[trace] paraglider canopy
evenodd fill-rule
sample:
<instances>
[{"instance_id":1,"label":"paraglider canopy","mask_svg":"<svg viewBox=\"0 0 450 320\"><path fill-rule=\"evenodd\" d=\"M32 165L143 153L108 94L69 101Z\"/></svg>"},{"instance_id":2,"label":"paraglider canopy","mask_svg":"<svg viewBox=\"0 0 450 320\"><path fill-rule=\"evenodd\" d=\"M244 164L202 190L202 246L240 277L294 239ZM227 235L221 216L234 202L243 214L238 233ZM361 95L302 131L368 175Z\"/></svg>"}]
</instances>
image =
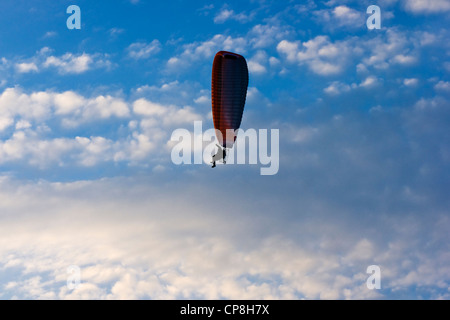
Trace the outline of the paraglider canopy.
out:
<instances>
[{"instance_id":1,"label":"paraglider canopy","mask_svg":"<svg viewBox=\"0 0 450 320\"><path fill-rule=\"evenodd\" d=\"M211 91L212 103L212 113L217 139L223 148L232 148L236 138L236 131L240 126L246 99L247 89L249 80L247 63L244 57L235 53L225 51L221 51L216 54L213 62L212 75L212 87Z\"/></svg>"}]
</instances>

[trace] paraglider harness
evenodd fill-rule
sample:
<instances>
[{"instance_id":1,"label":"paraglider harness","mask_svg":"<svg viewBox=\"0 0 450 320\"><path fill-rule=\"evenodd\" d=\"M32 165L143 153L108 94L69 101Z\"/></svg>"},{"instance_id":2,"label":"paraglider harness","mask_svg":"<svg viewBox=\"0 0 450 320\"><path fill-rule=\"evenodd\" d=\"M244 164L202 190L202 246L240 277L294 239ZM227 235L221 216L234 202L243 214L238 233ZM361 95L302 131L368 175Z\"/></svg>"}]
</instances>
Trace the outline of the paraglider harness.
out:
<instances>
[{"instance_id":1,"label":"paraglider harness","mask_svg":"<svg viewBox=\"0 0 450 320\"><path fill-rule=\"evenodd\" d=\"M226 148L224 148L216 144L218 146L218 150L216 154L212 156L212 168L215 168L216 166L216 161L218 161L222 159L224 164L226 164Z\"/></svg>"}]
</instances>

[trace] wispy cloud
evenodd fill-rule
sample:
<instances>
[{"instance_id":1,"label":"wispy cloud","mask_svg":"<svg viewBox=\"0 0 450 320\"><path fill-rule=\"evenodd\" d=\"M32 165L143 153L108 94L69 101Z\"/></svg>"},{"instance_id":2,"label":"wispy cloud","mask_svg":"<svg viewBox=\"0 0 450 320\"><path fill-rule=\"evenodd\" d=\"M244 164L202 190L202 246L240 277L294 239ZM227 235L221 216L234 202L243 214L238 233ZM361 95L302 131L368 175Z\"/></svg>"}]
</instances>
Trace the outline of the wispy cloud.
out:
<instances>
[{"instance_id":1,"label":"wispy cloud","mask_svg":"<svg viewBox=\"0 0 450 320\"><path fill-rule=\"evenodd\" d=\"M243 23L250 21L253 17L255 13L248 15L247 14L243 12L239 13L235 13L234 10L230 9L229 10L227 6L224 6L214 18L214 23L219 24L225 23L226 21L233 20Z\"/></svg>"},{"instance_id":2,"label":"wispy cloud","mask_svg":"<svg viewBox=\"0 0 450 320\"><path fill-rule=\"evenodd\" d=\"M161 49L161 44L158 40L154 39L151 43L139 42L134 43L130 45L127 49L128 55L130 58L137 59L146 59L150 57L152 55L158 53Z\"/></svg>"},{"instance_id":3,"label":"wispy cloud","mask_svg":"<svg viewBox=\"0 0 450 320\"><path fill-rule=\"evenodd\" d=\"M109 29L108 32L110 36L114 38L120 35L125 33L125 30L121 28L114 27L114 28Z\"/></svg>"},{"instance_id":4,"label":"wispy cloud","mask_svg":"<svg viewBox=\"0 0 450 320\"><path fill-rule=\"evenodd\" d=\"M46 39L57 37L58 33L55 31L48 31L44 34L43 38Z\"/></svg>"},{"instance_id":5,"label":"wispy cloud","mask_svg":"<svg viewBox=\"0 0 450 320\"><path fill-rule=\"evenodd\" d=\"M190 62L213 57L216 52L223 50L238 52L242 53L247 52L245 48L247 43L246 39L242 37L235 38L221 34L217 34L210 39L202 42L191 43L183 46L184 49L182 53L169 59L167 63L167 67L169 70L178 71L182 70L187 64L188 66Z\"/></svg>"}]
</instances>

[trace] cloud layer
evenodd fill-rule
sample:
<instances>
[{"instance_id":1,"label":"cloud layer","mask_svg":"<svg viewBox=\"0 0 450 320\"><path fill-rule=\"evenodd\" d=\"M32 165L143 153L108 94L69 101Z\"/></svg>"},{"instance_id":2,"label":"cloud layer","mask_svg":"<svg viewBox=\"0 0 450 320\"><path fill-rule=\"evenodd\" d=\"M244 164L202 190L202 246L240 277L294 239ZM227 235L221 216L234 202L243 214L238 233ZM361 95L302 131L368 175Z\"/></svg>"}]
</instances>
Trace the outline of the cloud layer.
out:
<instances>
[{"instance_id":1,"label":"cloud layer","mask_svg":"<svg viewBox=\"0 0 450 320\"><path fill-rule=\"evenodd\" d=\"M412 285L423 298L448 298L449 258L443 242L448 241L449 217L428 210L412 214L397 213L393 207L382 212L367 208L363 211L326 204L320 195L285 199L282 204L279 193L266 194L263 201L256 202L243 191L254 184L245 184L227 195L240 205L218 207L215 197L224 192L205 187L211 181L205 176L200 178L206 185L193 186L184 175L175 188L173 183L162 182L157 175L145 178L154 183L123 178L87 182L25 184L3 177L0 187L2 217L0 256L2 273L10 275L0 283L3 298L60 299L178 299L182 298L221 299L363 299L382 298L385 293L408 298L408 290ZM366 268L373 264L380 265L382 272L382 290L369 290L366 286ZM73 265L80 267L81 284L72 290L67 286L68 268ZM261 181L259 189L271 188ZM380 195L373 195L373 200L380 199Z\"/></svg>"},{"instance_id":2,"label":"cloud layer","mask_svg":"<svg viewBox=\"0 0 450 320\"><path fill-rule=\"evenodd\" d=\"M182 20L165 5L154 11L153 2L127 1L102 9L105 17L131 15L119 25L87 22L79 33L56 32L52 13L35 25L39 40L15 41L9 34L24 40L14 28L0 36L0 115L0 298L51 299L304 299L449 299L450 275L449 234L450 110L450 66L447 24L449 0L381 0L382 29L369 31L365 25L367 1L330 1L322 2L307 1L301 4L260 1L192 7L192 3L179 3ZM171 133L180 127L192 132L194 121L203 120L203 130L213 127L211 111L211 63L217 50L235 51L246 56L251 77L241 129L280 129L280 166L276 176L260 176L260 165L220 165L214 170L206 165L174 165L171 161ZM368 290L366 269L373 264L381 267L381 290ZM74 289L67 286L70 265L81 268L81 285Z\"/></svg>"}]
</instances>

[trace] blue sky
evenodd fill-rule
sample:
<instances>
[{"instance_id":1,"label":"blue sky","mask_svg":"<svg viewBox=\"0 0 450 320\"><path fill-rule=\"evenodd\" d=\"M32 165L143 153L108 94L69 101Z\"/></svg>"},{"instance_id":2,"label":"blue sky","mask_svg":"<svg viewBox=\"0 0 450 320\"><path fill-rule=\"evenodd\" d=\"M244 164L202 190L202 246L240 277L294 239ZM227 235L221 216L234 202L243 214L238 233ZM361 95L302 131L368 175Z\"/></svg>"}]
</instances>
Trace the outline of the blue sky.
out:
<instances>
[{"instance_id":1,"label":"blue sky","mask_svg":"<svg viewBox=\"0 0 450 320\"><path fill-rule=\"evenodd\" d=\"M450 51L449 38L450 0L317 1L229 1L225 2L120 0L114 1L38 1L2 1L0 5L0 260L0 298L39 299L395 299L450 299L450 270L448 191L450 178ZM194 121L203 121L203 129L212 128L210 90L212 60L217 51L229 50L246 56L250 78L242 129L280 129L280 169L275 176L260 176L260 165L221 165L213 170L207 165L174 165L171 160L171 133L180 127L192 131ZM381 8L381 30L366 29L366 8L373 3ZM68 30L66 8L73 3L81 8L81 30ZM371 265L381 266L381 290L368 290L366 268ZM67 288L68 266L80 266L82 283L75 289Z\"/></svg>"}]
</instances>

